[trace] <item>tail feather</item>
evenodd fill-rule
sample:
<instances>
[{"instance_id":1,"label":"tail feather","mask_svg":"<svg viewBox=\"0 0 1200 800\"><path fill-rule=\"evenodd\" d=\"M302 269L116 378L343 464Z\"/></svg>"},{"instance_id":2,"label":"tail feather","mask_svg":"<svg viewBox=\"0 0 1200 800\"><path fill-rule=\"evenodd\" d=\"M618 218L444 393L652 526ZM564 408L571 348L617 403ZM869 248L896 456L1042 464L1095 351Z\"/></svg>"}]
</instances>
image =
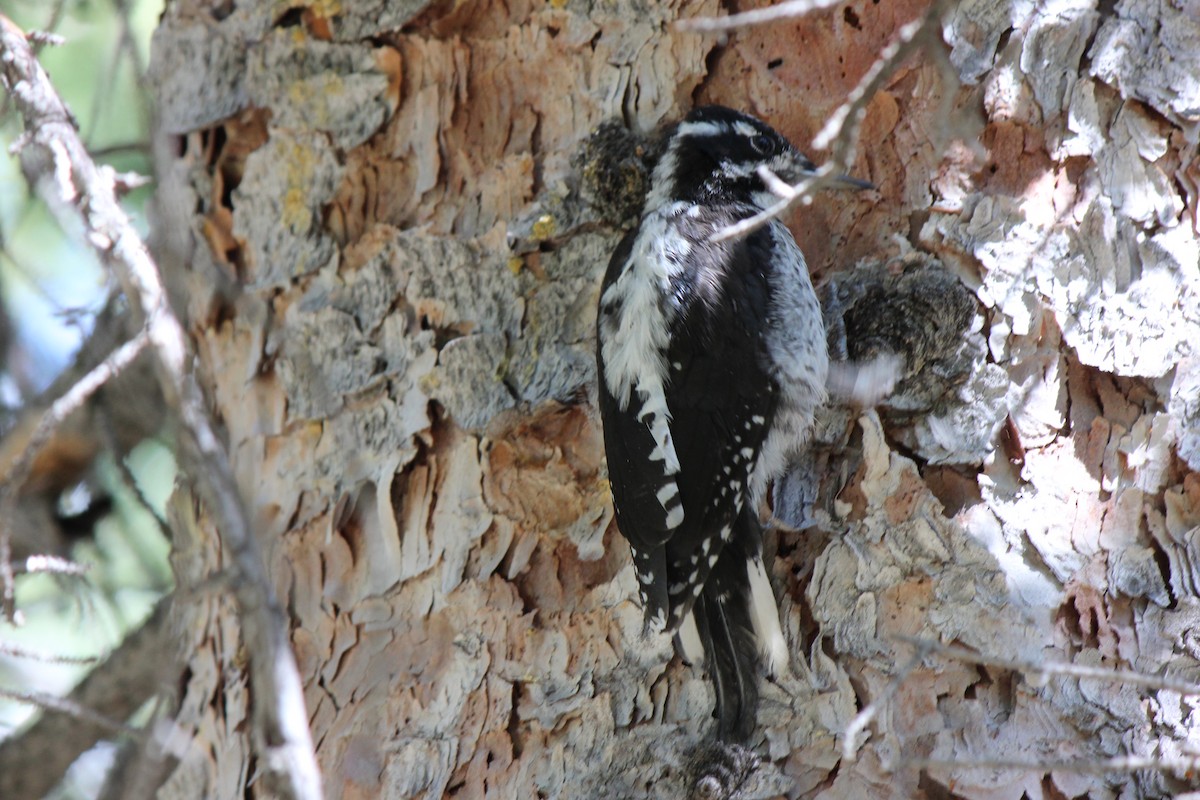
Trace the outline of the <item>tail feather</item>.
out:
<instances>
[{"instance_id":1,"label":"tail feather","mask_svg":"<svg viewBox=\"0 0 1200 800\"><path fill-rule=\"evenodd\" d=\"M735 741L745 740L754 729L758 696L758 672L759 647L756 641L747 573L751 552L744 536L734 535L723 550L694 608L694 614L709 676L713 683L716 701L717 734L719 738Z\"/></svg>"}]
</instances>

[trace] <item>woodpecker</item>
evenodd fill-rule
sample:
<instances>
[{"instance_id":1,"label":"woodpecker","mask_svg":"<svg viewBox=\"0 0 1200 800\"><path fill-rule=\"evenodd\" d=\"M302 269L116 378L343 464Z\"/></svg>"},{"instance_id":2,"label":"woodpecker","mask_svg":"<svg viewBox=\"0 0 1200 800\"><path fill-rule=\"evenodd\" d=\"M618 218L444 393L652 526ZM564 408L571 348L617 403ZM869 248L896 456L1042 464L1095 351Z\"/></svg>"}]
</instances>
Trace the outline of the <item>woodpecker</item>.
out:
<instances>
[{"instance_id":1,"label":"woodpecker","mask_svg":"<svg viewBox=\"0 0 1200 800\"><path fill-rule=\"evenodd\" d=\"M789 659L775 599L762 559L762 534L758 514L769 485L801 450L818 406L825 400L829 361L821 312L803 256L787 226L775 219L746 236L717 241L715 234L779 201L763 178L763 167L791 184L817 168L781 135L759 119L724 107L699 107L665 132L666 145L652 173L639 225L616 247L602 283L597 320L598 397L617 526L630 545L649 633L674 633L676 646L686 662L705 662L715 690L717 736L742 741L755 727L758 668L777 676ZM845 186L869 186L852 178L839 178Z\"/></svg>"}]
</instances>

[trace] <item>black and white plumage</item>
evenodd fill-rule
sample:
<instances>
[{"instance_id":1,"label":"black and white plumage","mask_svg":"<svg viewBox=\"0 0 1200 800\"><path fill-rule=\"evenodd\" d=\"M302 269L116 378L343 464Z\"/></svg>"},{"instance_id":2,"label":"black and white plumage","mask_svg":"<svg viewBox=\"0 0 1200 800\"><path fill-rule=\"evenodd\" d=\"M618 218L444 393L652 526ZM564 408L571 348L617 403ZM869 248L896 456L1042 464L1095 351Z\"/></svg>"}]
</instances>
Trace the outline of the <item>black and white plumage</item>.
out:
<instances>
[{"instance_id":1,"label":"black and white plumage","mask_svg":"<svg viewBox=\"0 0 1200 800\"><path fill-rule=\"evenodd\" d=\"M724 107L697 108L667 133L667 145L653 173L640 225L617 246L603 281L597 323L599 398L617 526L630 544L649 631L678 633L677 644L687 660L705 659L715 688L718 735L743 739L754 726L758 666L775 675L787 664L787 648L779 625L777 605L763 565L758 510L768 487L802 446L818 405L824 400L828 360L821 312L801 253L788 229L778 219L742 238L714 243L712 234L777 202L758 172L764 166L790 183L815 169L789 142L761 121Z\"/></svg>"}]
</instances>

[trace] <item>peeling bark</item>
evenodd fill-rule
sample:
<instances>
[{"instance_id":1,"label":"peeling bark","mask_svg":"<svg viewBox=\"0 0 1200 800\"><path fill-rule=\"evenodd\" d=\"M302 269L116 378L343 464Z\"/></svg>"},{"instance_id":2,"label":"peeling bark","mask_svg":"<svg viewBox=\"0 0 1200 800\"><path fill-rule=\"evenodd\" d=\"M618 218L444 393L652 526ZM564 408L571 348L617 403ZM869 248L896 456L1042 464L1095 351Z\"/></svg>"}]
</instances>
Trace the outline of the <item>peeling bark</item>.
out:
<instances>
[{"instance_id":1,"label":"peeling bark","mask_svg":"<svg viewBox=\"0 0 1200 800\"><path fill-rule=\"evenodd\" d=\"M928 52L904 65L868 104L855 172L879 186L875 196L821 195L789 219L823 288L832 352L846 359L892 351L905 360L899 390L876 411L826 408L808 456L775 491L775 516L793 526L770 535L771 573L792 655L792 673L764 686L755 755L707 750L711 688L659 639L644 640L629 554L613 528L598 425L592 410L594 299L608 255L635 211L656 128L698 102L719 102L758 113L799 143L808 142L868 69L897 26L924 12L928 2L852 3L718 40L673 29L673 19L720 13L718 3L322 3L276 12L180 0L167 11L154 40L154 67L165 128L182 138L161 193L195 241L175 279L186 301L199 358L279 595L285 603L328 797L1169 797L1191 788L1198 701L1176 691L978 666L934 650L902 675L918 637L1009 660L1072 662L1196 680L1200 520L1200 239L1197 235L1200 22L1186 2L961 2L942 28L957 86ZM245 723L249 700L234 604L215 598L173 611L192 653L179 721L196 739L159 796L257 797ZM174 504L194 534L175 546L181 581L209 578L226 556L182 492ZM1159 757L1164 768L1091 773L1066 766L1120 756ZM842 738L857 712L883 697L864 742L848 760ZM588 139L614 117L629 133ZM1027 761L1027 768L971 767L972 762Z\"/></svg>"}]
</instances>

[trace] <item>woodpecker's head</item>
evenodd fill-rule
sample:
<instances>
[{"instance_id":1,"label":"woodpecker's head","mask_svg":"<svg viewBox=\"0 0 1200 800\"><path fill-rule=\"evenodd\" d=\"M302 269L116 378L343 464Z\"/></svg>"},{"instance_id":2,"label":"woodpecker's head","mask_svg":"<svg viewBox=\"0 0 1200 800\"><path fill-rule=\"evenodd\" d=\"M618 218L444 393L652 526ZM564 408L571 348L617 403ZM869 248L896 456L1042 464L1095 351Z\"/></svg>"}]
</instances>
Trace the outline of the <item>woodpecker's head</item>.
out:
<instances>
[{"instance_id":1,"label":"woodpecker's head","mask_svg":"<svg viewBox=\"0 0 1200 800\"><path fill-rule=\"evenodd\" d=\"M793 184L816 171L816 166L785 138L759 119L722 106L704 106L693 110L686 118L668 130L665 150L653 173L650 192L645 207L649 210L677 200L701 204L744 203L764 209L779 200L760 176L759 168L764 166L785 182ZM850 178L838 179L859 189L869 184Z\"/></svg>"}]
</instances>

